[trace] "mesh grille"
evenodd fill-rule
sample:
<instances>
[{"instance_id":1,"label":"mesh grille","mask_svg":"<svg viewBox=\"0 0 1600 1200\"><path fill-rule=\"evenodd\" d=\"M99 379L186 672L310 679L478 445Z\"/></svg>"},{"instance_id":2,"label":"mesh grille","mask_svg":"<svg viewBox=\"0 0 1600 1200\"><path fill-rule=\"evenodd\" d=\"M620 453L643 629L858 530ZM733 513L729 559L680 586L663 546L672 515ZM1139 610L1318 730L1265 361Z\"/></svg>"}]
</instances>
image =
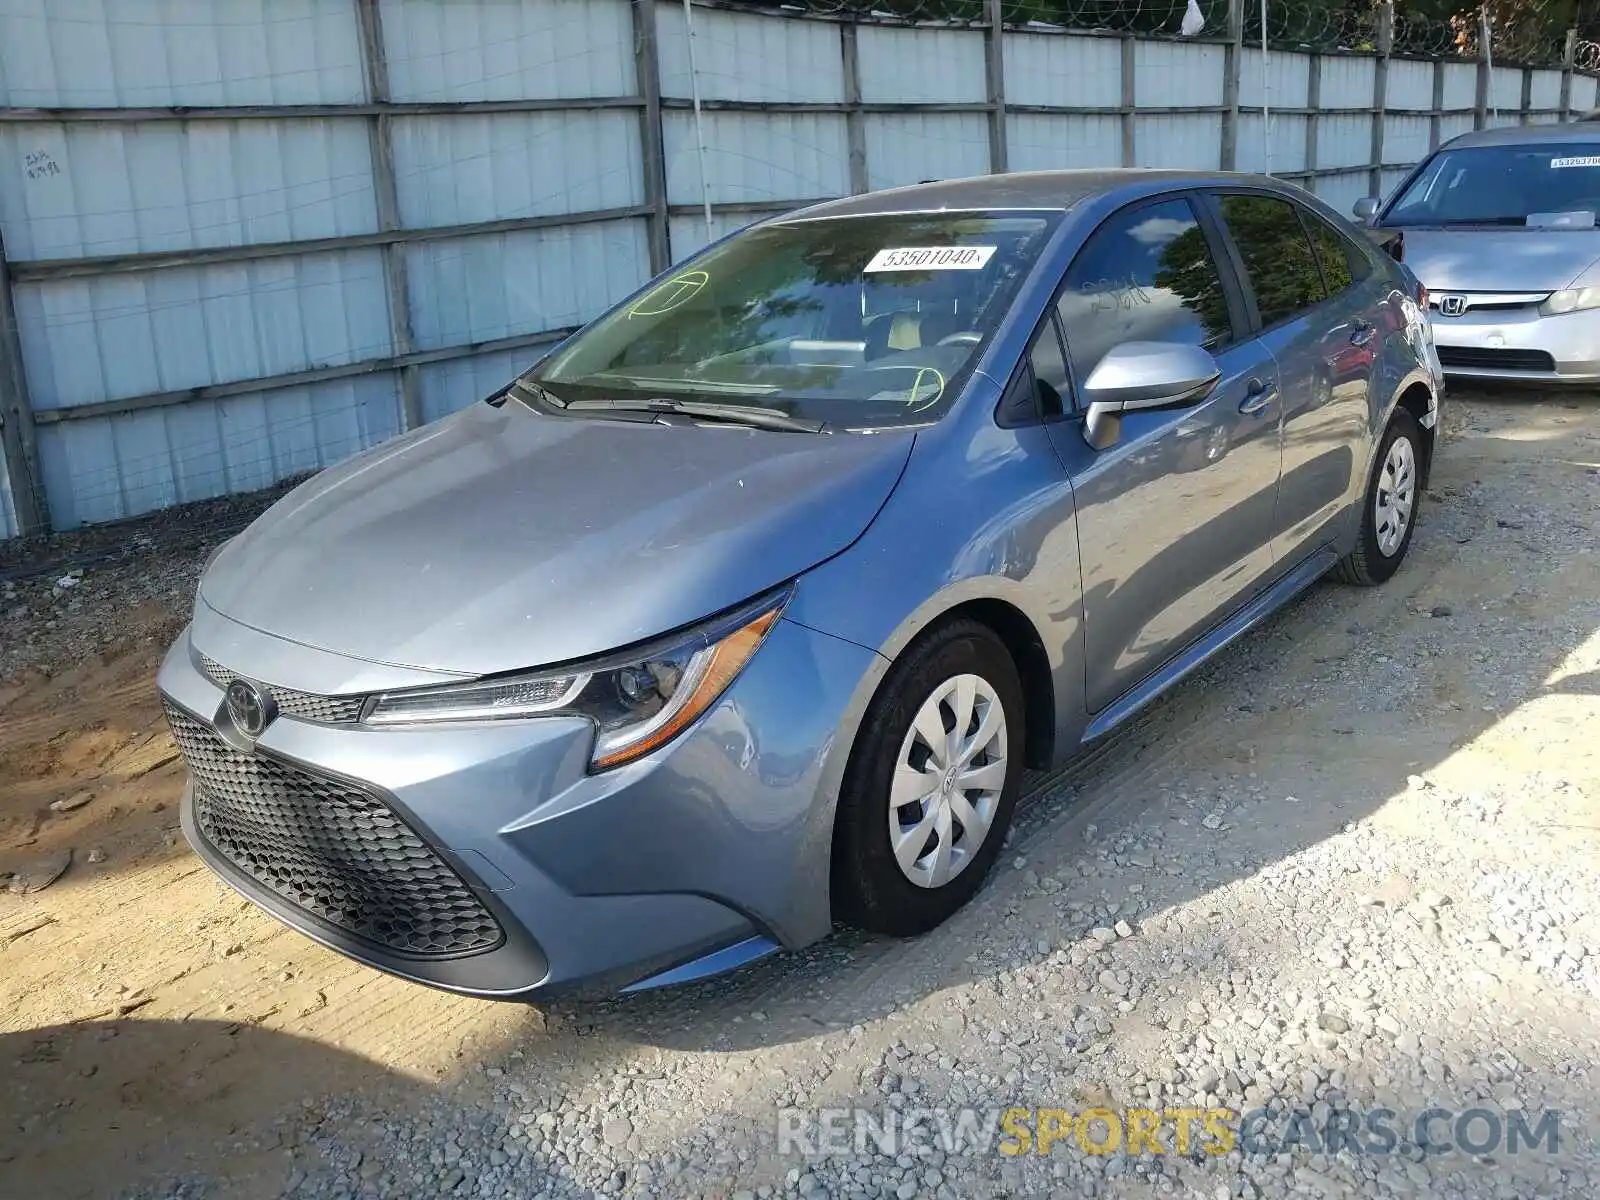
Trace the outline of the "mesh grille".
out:
<instances>
[{"instance_id":1,"label":"mesh grille","mask_svg":"<svg viewBox=\"0 0 1600 1200\"><path fill-rule=\"evenodd\" d=\"M263 690L271 696L281 714L319 723L332 724L354 723L359 720L364 702L365 696L332 697L306 693L270 685L261 685ZM238 676L202 653L199 657L201 670L214 683L224 690Z\"/></svg>"},{"instance_id":2,"label":"mesh grille","mask_svg":"<svg viewBox=\"0 0 1600 1200\"><path fill-rule=\"evenodd\" d=\"M275 894L331 925L379 947L415 957L452 957L491 950L503 942L502 928L461 878L384 803L350 786L270 759L236 752L209 727L168 705L167 717L194 782L194 816L199 832L218 853Z\"/></svg>"}]
</instances>

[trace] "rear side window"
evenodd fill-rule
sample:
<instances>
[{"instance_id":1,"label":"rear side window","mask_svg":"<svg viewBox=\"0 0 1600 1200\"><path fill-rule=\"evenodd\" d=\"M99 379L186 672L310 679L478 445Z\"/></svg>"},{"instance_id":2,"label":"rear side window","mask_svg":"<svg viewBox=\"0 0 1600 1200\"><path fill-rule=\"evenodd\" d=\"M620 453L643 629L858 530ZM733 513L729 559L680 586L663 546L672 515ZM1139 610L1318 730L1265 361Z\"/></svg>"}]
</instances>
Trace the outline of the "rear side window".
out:
<instances>
[{"instance_id":1,"label":"rear side window","mask_svg":"<svg viewBox=\"0 0 1600 1200\"><path fill-rule=\"evenodd\" d=\"M1364 280L1371 274L1371 263L1350 240L1339 233L1322 218L1302 208L1300 215L1315 247L1329 295L1335 295L1356 283Z\"/></svg>"},{"instance_id":2,"label":"rear side window","mask_svg":"<svg viewBox=\"0 0 1600 1200\"><path fill-rule=\"evenodd\" d=\"M1224 285L1209 243L1188 200L1178 198L1115 213L1092 234L1069 268L1058 310L1077 377L1082 381L1112 347L1128 341L1167 342L1217 348L1233 337Z\"/></svg>"},{"instance_id":3,"label":"rear side window","mask_svg":"<svg viewBox=\"0 0 1600 1200\"><path fill-rule=\"evenodd\" d=\"M1224 221L1243 261L1263 326L1269 327L1290 319L1320 302L1325 295L1319 260L1292 203L1277 197L1254 195L1224 195L1219 199Z\"/></svg>"}]
</instances>

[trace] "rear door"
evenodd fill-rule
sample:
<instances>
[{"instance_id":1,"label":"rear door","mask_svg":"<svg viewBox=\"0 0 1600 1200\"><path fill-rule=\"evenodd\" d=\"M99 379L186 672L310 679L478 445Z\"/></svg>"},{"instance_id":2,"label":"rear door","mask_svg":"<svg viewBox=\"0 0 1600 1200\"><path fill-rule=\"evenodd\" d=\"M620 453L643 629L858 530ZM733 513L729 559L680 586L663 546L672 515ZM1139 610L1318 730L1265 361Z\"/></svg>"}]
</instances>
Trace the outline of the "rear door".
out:
<instances>
[{"instance_id":1,"label":"rear door","mask_svg":"<svg viewBox=\"0 0 1600 1200\"><path fill-rule=\"evenodd\" d=\"M1276 360L1281 394L1282 472L1274 521L1274 557L1286 568L1333 537L1332 523L1345 511L1368 418L1372 375L1381 338L1379 300L1370 261L1310 209L1274 193L1224 192L1216 200L1239 273L1246 281L1261 339Z\"/></svg>"},{"instance_id":2,"label":"rear door","mask_svg":"<svg viewBox=\"0 0 1600 1200\"><path fill-rule=\"evenodd\" d=\"M1083 381L1112 346L1132 341L1170 341L1204 346L1215 356L1223 375L1210 394L1181 408L1123 414L1119 441L1099 452L1086 444L1081 418L1047 426L1074 484L1084 595L1086 698L1091 712L1098 712L1146 678L1252 594L1273 569L1271 544L1280 459L1274 359L1250 333L1237 284L1218 251L1222 241L1188 196L1168 196L1115 212L1091 235L1067 272L1057 307L1073 379Z\"/></svg>"}]
</instances>

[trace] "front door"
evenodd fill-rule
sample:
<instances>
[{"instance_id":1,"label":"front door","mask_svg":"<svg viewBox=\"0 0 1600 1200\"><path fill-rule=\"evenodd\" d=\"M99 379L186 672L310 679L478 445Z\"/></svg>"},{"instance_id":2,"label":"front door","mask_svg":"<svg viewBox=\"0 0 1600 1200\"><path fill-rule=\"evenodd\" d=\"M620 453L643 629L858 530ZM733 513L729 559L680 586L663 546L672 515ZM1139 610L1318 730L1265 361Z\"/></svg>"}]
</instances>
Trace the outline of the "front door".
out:
<instances>
[{"instance_id":1,"label":"front door","mask_svg":"<svg viewBox=\"0 0 1600 1200\"><path fill-rule=\"evenodd\" d=\"M1153 672L1245 601L1273 571L1272 533L1280 466L1281 400L1272 353L1249 335L1240 292L1218 266L1217 241L1186 198L1176 196L1114 213L1092 236L1070 267L1058 306L1075 380L1084 381L1109 348L1129 341L1170 341L1201 345L1212 351L1223 374L1208 396L1181 408L1123 414L1118 442L1098 452L1086 444L1081 421L1051 424L1052 438L1073 482L1077 506L1084 596L1086 698L1090 712L1098 712Z\"/></svg>"}]
</instances>

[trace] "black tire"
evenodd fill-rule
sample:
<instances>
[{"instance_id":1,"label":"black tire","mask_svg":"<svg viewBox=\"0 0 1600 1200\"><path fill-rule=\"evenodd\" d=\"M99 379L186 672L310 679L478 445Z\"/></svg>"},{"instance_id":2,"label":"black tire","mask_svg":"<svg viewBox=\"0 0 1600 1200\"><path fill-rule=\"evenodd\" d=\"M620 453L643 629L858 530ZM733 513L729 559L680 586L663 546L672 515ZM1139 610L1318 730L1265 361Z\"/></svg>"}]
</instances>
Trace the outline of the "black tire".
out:
<instances>
[{"instance_id":1,"label":"black tire","mask_svg":"<svg viewBox=\"0 0 1600 1200\"><path fill-rule=\"evenodd\" d=\"M1415 528L1421 501L1421 468L1423 452L1421 430L1414 416L1406 409L1396 409L1378 446L1367 487L1362 498L1356 547L1338 563L1338 574L1345 582L1361 586L1374 586L1385 582L1395 574L1407 554ZM1382 483L1384 465L1394 444L1401 439L1409 439L1414 467L1410 484L1412 499L1409 519L1398 545L1388 554L1383 552L1378 535L1377 505Z\"/></svg>"},{"instance_id":2,"label":"black tire","mask_svg":"<svg viewBox=\"0 0 1600 1200\"><path fill-rule=\"evenodd\" d=\"M987 625L960 617L929 632L895 662L867 712L847 765L836 813L832 871L832 894L835 916L867 931L900 937L915 936L935 928L964 906L983 884L1002 848L1011 821L1023 773L1025 702L1018 671L1006 646ZM940 886L913 884L896 860L890 846L889 805L893 777L915 716L941 685L960 675L977 675L993 689L1005 717L1005 776L986 835L960 871Z\"/></svg>"}]
</instances>

